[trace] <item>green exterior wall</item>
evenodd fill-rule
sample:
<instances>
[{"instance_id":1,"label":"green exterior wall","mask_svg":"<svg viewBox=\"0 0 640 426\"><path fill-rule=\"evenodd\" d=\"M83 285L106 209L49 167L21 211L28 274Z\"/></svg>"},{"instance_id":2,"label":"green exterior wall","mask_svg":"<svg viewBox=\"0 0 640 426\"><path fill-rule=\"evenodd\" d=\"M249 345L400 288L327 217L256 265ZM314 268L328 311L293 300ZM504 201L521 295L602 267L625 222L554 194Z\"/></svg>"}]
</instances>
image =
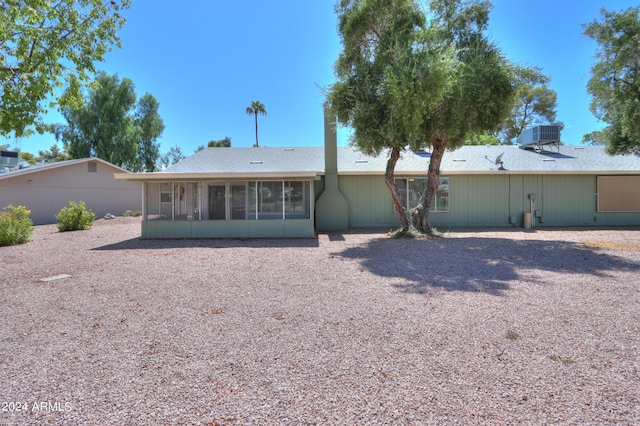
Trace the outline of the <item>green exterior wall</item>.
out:
<instances>
[{"instance_id":1,"label":"green exterior wall","mask_svg":"<svg viewBox=\"0 0 640 426\"><path fill-rule=\"evenodd\" d=\"M509 226L523 226L523 213L531 210L529 194L536 194L534 211L537 226L640 226L640 213L597 213L597 175L502 175L450 175L450 212L430 212L430 220L433 226L445 229L452 227ZM338 177L340 191L348 201L349 228L395 228L400 225L393 207L391 196L382 176L343 176Z\"/></svg>"},{"instance_id":2,"label":"green exterior wall","mask_svg":"<svg viewBox=\"0 0 640 426\"><path fill-rule=\"evenodd\" d=\"M264 238L306 238L315 236L314 220L310 219L266 220L231 220L209 221L174 221L152 220L142 221L142 238Z\"/></svg>"}]
</instances>

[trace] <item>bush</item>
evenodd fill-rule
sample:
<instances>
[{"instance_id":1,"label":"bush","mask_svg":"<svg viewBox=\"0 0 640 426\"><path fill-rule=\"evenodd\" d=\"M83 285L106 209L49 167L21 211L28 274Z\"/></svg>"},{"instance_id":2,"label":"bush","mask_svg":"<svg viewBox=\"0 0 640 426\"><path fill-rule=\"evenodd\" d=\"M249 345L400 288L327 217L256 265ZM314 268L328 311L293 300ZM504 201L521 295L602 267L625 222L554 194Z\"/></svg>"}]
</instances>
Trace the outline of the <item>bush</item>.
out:
<instances>
[{"instance_id":1,"label":"bush","mask_svg":"<svg viewBox=\"0 0 640 426\"><path fill-rule=\"evenodd\" d=\"M62 208L59 213L55 216L58 223L58 228L60 232L80 230L85 230L91 228L95 217L95 214L91 211L86 209L85 202L81 200L78 204L70 200L69 207Z\"/></svg>"},{"instance_id":2,"label":"bush","mask_svg":"<svg viewBox=\"0 0 640 426\"><path fill-rule=\"evenodd\" d=\"M137 217L141 216L142 212L138 210L134 211L130 210L126 210L123 214L123 217Z\"/></svg>"},{"instance_id":3,"label":"bush","mask_svg":"<svg viewBox=\"0 0 640 426\"><path fill-rule=\"evenodd\" d=\"M6 246L26 243L33 232L33 223L29 216L31 211L22 206L15 207L10 205L2 209L4 210L0 215L0 246Z\"/></svg>"},{"instance_id":4,"label":"bush","mask_svg":"<svg viewBox=\"0 0 640 426\"><path fill-rule=\"evenodd\" d=\"M411 226L407 229L399 228L395 230L390 231L390 236L393 238L405 238L414 239L419 237L422 235L419 231L419 230L412 226Z\"/></svg>"}]
</instances>

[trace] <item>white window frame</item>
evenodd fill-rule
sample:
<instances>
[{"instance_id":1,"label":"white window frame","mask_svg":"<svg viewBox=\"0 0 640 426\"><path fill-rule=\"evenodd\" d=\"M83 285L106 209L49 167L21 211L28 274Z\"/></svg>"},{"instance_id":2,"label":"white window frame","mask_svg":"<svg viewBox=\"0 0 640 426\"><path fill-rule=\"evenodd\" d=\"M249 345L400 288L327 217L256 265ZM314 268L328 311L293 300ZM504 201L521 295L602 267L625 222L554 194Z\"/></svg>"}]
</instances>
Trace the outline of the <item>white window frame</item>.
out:
<instances>
[{"instance_id":1,"label":"white window frame","mask_svg":"<svg viewBox=\"0 0 640 426\"><path fill-rule=\"evenodd\" d=\"M451 209L450 200L450 176L439 176L440 182L438 190L432 201L430 209L430 213L450 213ZM409 184L410 182L418 179L423 180L426 185L427 178L423 176L422 177L408 176L400 176L394 178L394 186L397 180L404 180L407 191L406 189L405 199L401 200L406 210L415 207L410 204L410 198ZM438 199L440 198L438 192L440 192L443 184L447 186L448 191L446 196L447 202L447 209L445 210L438 209ZM396 211L395 204L394 206L394 211Z\"/></svg>"}]
</instances>

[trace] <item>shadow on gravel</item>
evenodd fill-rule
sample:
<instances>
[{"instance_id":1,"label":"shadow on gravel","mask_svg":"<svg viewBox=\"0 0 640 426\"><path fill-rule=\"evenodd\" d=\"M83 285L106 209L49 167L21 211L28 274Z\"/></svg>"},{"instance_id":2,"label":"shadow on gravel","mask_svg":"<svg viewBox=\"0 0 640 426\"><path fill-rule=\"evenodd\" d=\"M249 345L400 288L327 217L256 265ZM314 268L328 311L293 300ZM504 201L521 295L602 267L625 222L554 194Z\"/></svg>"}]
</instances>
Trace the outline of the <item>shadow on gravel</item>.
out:
<instances>
[{"instance_id":1,"label":"shadow on gravel","mask_svg":"<svg viewBox=\"0 0 640 426\"><path fill-rule=\"evenodd\" d=\"M512 281L523 281L544 284L553 284L549 280L540 277L539 271L546 271L558 274L586 274L607 279L611 271L640 271L640 265L622 257L604 253L598 249L571 242L562 241L520 240L469 237L465 238L444 238L425 240L391 239L387 238L373 239L364 245L347 249L333 255L355 260L365 269L380 276L402 278L404 283L393 284L401 291L426 294L436 289L448 291L476 291L499 295L510 289ZM561 279L561 275L556 275L556 279Z\"/></svg>"},{"instance_id":2,"label":"shadow on gravel","mask_svg":"<svg viewBox=\"0 0 640 426\"><path fill-rule=\"evenodd\" d=\"M293 248L297 247L306 248L314 248L319 246L317 238L279 239L280 238L266 239L245 239L241 238L229 239L147 239L135 238L94 248L93 250L138 250L161 249L200 248L222 248L241 247L264 248Z\"/></svg>"}]
</instances>

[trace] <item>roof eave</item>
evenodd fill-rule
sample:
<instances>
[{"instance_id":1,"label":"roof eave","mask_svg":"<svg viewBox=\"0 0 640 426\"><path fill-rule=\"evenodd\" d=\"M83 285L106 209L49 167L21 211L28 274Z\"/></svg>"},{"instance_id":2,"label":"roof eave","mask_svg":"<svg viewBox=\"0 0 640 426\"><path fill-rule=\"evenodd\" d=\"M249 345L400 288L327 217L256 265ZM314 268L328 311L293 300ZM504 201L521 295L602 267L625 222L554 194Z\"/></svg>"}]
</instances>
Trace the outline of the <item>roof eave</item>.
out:
<instances>
[{"instance_id":1,"label":"roof eave","mask_svg":"<svg viewBox=\"0 0 640 426\"><path fill-rule=\"evenodd\" d=\"M118 179L141 181L164 181L187 180L245 180L268 179L312 179L325 173L314 171L312 172L307 171L303 172L259 172L245 173L241 172L235 173L177 173L159 172L137 173L115 173L113 178Z\"/></svg>"},{"instance_id":2,"label":"roof eave","mask_svg":"<svg viewBox=\"0 0 640 426\"><path fill-rule=\"evenodd\" d=\"M545 171L541 170L459 170L453 171L441 170L439 175L636 175L640 174L640 170L624 170L620 171L604 170L598 170L588 171L582 170L578 171L564 170ZM345 176L383 176L386 174L382 171L338 171L338 175ZM428 172L425 170L418 171L395 171L394 176L404 176L408 175L415 176L427 176Z\"/></svg>"}]
</instances>

